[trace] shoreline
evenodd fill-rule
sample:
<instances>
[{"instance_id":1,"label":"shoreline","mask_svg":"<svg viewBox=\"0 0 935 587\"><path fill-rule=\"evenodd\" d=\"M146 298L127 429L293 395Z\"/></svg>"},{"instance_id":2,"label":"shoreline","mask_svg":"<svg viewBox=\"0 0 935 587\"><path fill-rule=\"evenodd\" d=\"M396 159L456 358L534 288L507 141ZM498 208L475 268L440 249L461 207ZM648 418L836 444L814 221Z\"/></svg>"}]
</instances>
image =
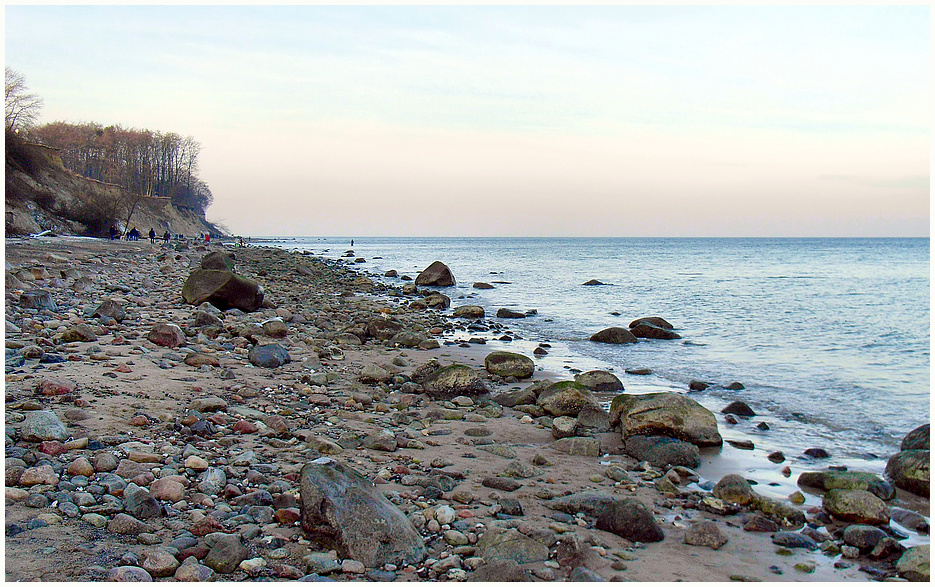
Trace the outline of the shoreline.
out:
<instances>
[{"instance_id":1,"label":"shoreline","mask_svg":"<svg viewBox=\"0 0 935 587\"><path fill-rule=\"evenodd\" d=\"M632 477L622 485L602 475L606 462L619 463L632 470L637 462L623 454L619 432L597 433L608 456L564 455L549 447L554 440L549 430L507 407L499 417L425 398L417 406L380 411L374 407L401 397L396 389L360 383L359 374L363 367L406 363L398 372L407 372L433 358L472 365L498 393L546 378L568 379L569 373L537 370L532 379L499 386L483 372L483 356L501 345L444 345L428 350L390 348L383 343L333 344L339 320L384 315L424 330L442 329L435 337L443 341L461 334L444 332L451 319L436 312L406 309L411 297L401 297L380 284L365 285L355 267L267 247L230 248L192 244L188 250L166 249L143 242L114 244L58 239L6 239L6 259L13 267L47 265L51 271L69 266L103 279L66 306L75 310L49 319L49 335L78 321L101 326L97 341L60 344L70 360L43 365L30 360L21 373L7 374L7 415L28 413L19 402L33 401L62 414L71 406L101 414L99 419L69 421L69 432L86 434L91 440L122 435L166 453L159 467L178 472L194 486L199 476L180 463L185 445L176 425L190 416L190 402L206 394L224 397L227 407L214 418L225 432L188 442L208 461L231 463L245 445L277 472L266 474L283 481L317 453L304 445L330 430L370 434L392 422L385 415L460 410L460 419L435 419L424 430L450 430L449 434L424 437L438 444L390 451L345 447L335 455L399 496L413 493L396 475L383 480L381 471L395 463L412 466L438 458L452 461L451 470L471 471L457 487L431 499L400 497L403 507L436 510L444 504L472 514L463 520L481 522L489 532L501 523L526 528L551 528L555 539L578 537L587 568L604 578L648 581L689 580L727 580L734 574L769 580L868 580L855 558L846 569L833 567L841 558L796 549L791 556L778 556L768 534L742 531L739 514L720 516L685 507L689 485L681 486L681 499L661 494L652 481ZM167 351L146 341L146 333L153 323L166 320L186 325L196 308L184 305L177 295L188 274L208 250L228 250L237 255L237 270L261 282L277 307L241 316L224 315L227 331L220 339L197 335L186 346L220 358L220 367L194 367L164 356ZM654 509L666 537L662 542L641 545L593 527L593 520L581 519L584 525L555 520L540 491L555 493L598 490L636 497ZM38 513L49 514L50 524L7 536L7 561L24 561L20 569L7 565L7 579L28 578L30 557L42 559L32 535L49 540L55 531L68 527L80 534L84 525L59 509L22 507L27 498L16 492L12 501L7 483L7 523L26 525ZM289 331L281 341L288 346L294 361L277 369L255 368L245 360L249 344L229 335L281 313ZM189 488L176 517L156 516L142 543L103 539L101 548L135 552L168 546L181 532L166 526L188 527L198 512L217 512L222 496L197 503ZM288 555L279 560L247 537L243 542L263 561L258 575L288 579L311 549L294 524L261 530L283 538ZM530 462L539 453L552 463L536 475L520 480L526 487L515 493L495 492L479 483L485 473L500 471L511 461ZM458 549L430 530L423 530L436 563L393 570L392 580L424 580L433 576L460 575L441 564ZM266 417L275 412L292 427L280 435L230 432L235 408L261 406ZM729 540L717 550L682 542L687 520L714 519ZM124 298L132 316L125 324L104 324L84 317L92 303L114 295ZM79 385L68 405L57 396L37 397L32 388L45 374L70 378ZM478 426L489 428L491 437L518 454L513 460L472 449L465 431ZM70 562L57 580L98 580L113 570L103 563ZM573 569L534 562L521 565L539 580L558 580ZM521 500L525 515L499 519L495 510L505 496ZM746 455L726 445L717 459L725 473L746 473L723 464ZM57 458L63 465L95 451L73 447ZM132 411L146 411L148 425L137 429L128 423ZM30 344L37 340L28 329L5 338ZM320 353L331 346L342 346L343 360L331 360ZM239 581L253 576L246 570L217 577ZM20 311L7 290L7 319ZM105 357L100 361L87 358L91 347L100 346ZM304 264L313 275L303 282L294 271ZM128 252L135 254L130 272L120 271ZM466 503L451 500L457 490L473 495ZM109 278L129 288L107 291ZM18 445L35 455L35 444L19 440ZM335 577L352 578L361 576L340 571ZM309 406L307 415L295 408L291 404ZM57 292L72 287L66 278ZM251 336L268 342L261 330ZM465 573L476 572L462 564L457 568ZM137 291L149 279L148 293ZM305 322L288 321L301 313ZM793 569L800 561L809 572ZM70 551L75 560L88 556ZM28 495L51 492L30 489Z\"/></svg>"}]
</instances>

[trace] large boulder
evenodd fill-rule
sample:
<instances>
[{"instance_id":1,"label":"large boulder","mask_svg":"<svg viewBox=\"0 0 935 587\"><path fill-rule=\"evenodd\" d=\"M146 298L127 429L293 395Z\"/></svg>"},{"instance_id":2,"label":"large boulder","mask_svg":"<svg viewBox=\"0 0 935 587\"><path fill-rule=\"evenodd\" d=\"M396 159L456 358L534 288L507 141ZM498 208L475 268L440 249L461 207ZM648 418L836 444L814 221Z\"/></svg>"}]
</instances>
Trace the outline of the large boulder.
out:
<instances>
[{"instance_id":1,"label":"large boulder","mask_svg":"<svg viewBox=\"0 0 935 587\"><path fill-rule=\"evenodd\" d=\"M488 563L510 561L520 564L545 561L549 558L549 547L543 543L526 536L513 528L502 528L494 527L487 530L478 541L476 547L476 553Z\"/></svg>"},{"instance_id":2,"label":"large boulder","mask_svg":"<svg viewBox=\"0 0 935 587\"><path fill-rule=\"evenodd\" d=\"M660 328L670 330L674 329L673 325L666 320L660 317L655 316L653 317L645 317L636 319L629 324L629 328L634 328L640 324L648 324Z\"/></svg>"},{"instance_id":3,"label":"large boulder","mask_svg":"<svg viewBox=\"0 0 935 587\"><path fill-rule=\"evenodd\" d=\"M591 341L610 344L619 344L634 343L638 342L636 337L628 330L620 327L609 327L594 334L588 339Z\"/></svg>"},{"instance_id":4,"label":"large boulder","mask_svg":"<svg viewBox=\"0 0 935 587\"><path fill-rule=\"evenodd\" d=\"M901 443L900 450L930 450L930 424L924 424L911 431L906 435Z\"/></svg>"},{"instance_id":5,"label":"large boulder","mask_svg":"<svg viewBox=\"0 0 935 587\"><path fill-rule=\"evenodd\" d=\"M930 450L914 449L910 450L904 450L894 455L888 460L885 471L897 487L924 497L929 497L930 487Z\"/></svg>"},{"instance_id":6,"label":"large boulder","mask_svg":"<svg viewBox=\"0 0 935 587\"><path fill-rule=\"evenodd\" d=\"M834 517L844 521L856 524L885 525L889 523L889 509L883 501L868 491L854 490L832 489L823 496L822 505L823 509Z\"/></svg>"},{"instance_id":7,"label":"large boulder","mask_svg":"<svg viewBox=\"0 0 935 587\"><path fill-rule=\"evenodd\" d=\"M485 368L489 373L503 377L515 377L519 379L527 378L533 375L535 367L533 360L521 354L504 351L496 351L487 355L485 359Z\"/></svg>"},{"instance_id":8,"label":"large boulder","mask_svg":"<svg viewBox=\"0 0 935 587\"><path fill-rule=\"evenodd\" d=\"M747 480L736 474L728 474L721 478L712 490L712 494L717 498L723 501L740 505L745 505L754 504L758 501L758 497Z\"/></svg>"},{"instance_id":9,"label":"large boulder","mask_svg":"<svg viewBox=\"0 0 935 587\"><path fill-rule=\"evenodd\" d=\"M324 456L307 464L301 470L300 482L302 527L314 541L319 543L326 549L335 549L342 558L354 559L369 567L381 567L387 564L400 566L421 562L426 556L425 543L407 517L382 494L371 481L351 468Z\"/></svg>"},{"instance_id":10,"label":"large boulder","mask_svg":"<svg viewBox=\"0 0 935 587\"><path fill-rule=\"evenodd\" d=\"M655 339L660 339L669 340L682 338L678 334L673 331L672 325L662 318L656 317L648 317L635 320L629 325L630 331L636 338Z\"/></svg>"},{"instance_id":11,"label":"large boulder","mask_svg":"<svg viewBox=\"0 0 935 587\"><path fill-rule=\"evenodd\" d=\"M370 320L367 324L366 334L369 336L379 340L388 340L400 332L403 328L402 324L382 317L378 317Z\"/></svg>"},{"instance_id":12,"label":"large boulder","mask_svg":"<svg viewBox=\"0 0 935 587\"><path fill-rule=\"evenodd\" d=\"M797 481L798 485L827 491L833 489L862 490L869 491L881 499L890 500L895 497L894 487L877 475L870 472L852 471L827 470L815 472L802 472Z\"/></svg>"},{"instance_id":13,"label":"large boulder","mask_svg":"<svg viewBox=\"0 0 935 587\"><path fill-rule=\"evenodd\" d=\"M899 576L910 581L921 582L930 582L930 545L926 544L924 545L914 546L906 550L897 561L896 565L896 569Z\"/></svg>"},{"instance_id":14,"label":"large boulder","mask_svg":"<svg viewBox=\"0 0 935 587\"><path fill-rule=\"evenodd\" d=\"M719 433L715 415L693 400L680 394L668 392L639 395L622 394L615 397L611 404L610 412L612 425L620 424L623 438L638 435L652 436L657 435L667 436L692 443L700 447L709 446L722 446L723 440Z\"/></svg>"},{"instance_id":15,"label":"large boulder","mask_svg":"<svg viewBox=\"0 0 935 587\"><path fill-rule=\"evenodd\" d=\"M38 410L28 412L22 426L19 430L19 437L23 440L29 442L38 442L52 440L65 441L69 436L65 426L53 411Z\"/></svg>"},{"instance_id":16,"label":"large boulder","mask_svg":"<svg viewBox=\"0 0 935 587\"><path fill-rule=\"evenodd\" d=\"M255 311L262 305L264 293L263 289L257 282L237 275L230 271L211 269L198 269L191 274L184 285L181 293L185 302L196 306L206 302L223 311L234 308L247 312Z\"/></svg>"},{"instance_id":17,"label":"large boulder","mask_svg":"<svg viewBox=\"0 0 935 587\"><path fill-rule=\"evenodd\" d=\"M453 286L456 282L454 277L450 270L445 264L440 261L435 261L424 270L415 278L415 286L435 286L442 287Z\"/></svg>"},{"instance_id":18,"label":"large boulder","mask_svg":"<svg viewBox=\"0 0 935 587\"><path fill-rule=\"evenodd\" d=\"M455 364L438 370L426 379L422 384L425 391L432 399L449 399L461 395L472 397L480 395L488 392L486 385L474 369L468 366Z\"/></svg>"},{"instance_id":19,"label":"large boulder","mask_svg":"<svg viewBox=\"0 0 935 587\"><path fill-rule=\"evenodd\" d=\"M287 350L279 344L274 343L265 345L256 345L250 351L248 357L251 364L258 367L273 368L277 368L289 362L291 358Z\"/></svg>"},{"instance_id":20,"label":"large boulder","mask_svg":"<svg viewBox=\"0 0 935 587\"><path fill-rule=\"evenodd\" d=\"M202 259L200 264L202 269L213 270L220 270L233 272L235 269L235 255L226 251L213 251L205 255Z\"/></svg>"},{"instance_id":21,"label":"large boulder","mask_svg":"<svg viewBox=\"0 0 935 587\"><path fill-rule=\"evenodd\" d=\"M588 388L573 381L562 381L551 385L539 394L536 403L552 416L576 416L586 406L594 406L599 407L599 403Z\"/></svg>"},{"instance_id":22,"label":"large boulder","mask_svg":"<svg viewBox=\"0 0 935 587\"><path fill-rule=\"evenodd\" d=\"M623 391L624 387L620 380L613 374L607 371L601 370L592 370L575 375L575 382L583 385L594 392L606 392Z\"/></svg>"},{"instance_id":23,"label":"large boulder","mask_svg":"<svg viewBox=\"0 0 935 587\"><path fill-rule=\"evenodd\" d=\"M652 515L652 511L641 502L633 498L616 499L597 519L596 524L597 529L605 530L632 541L647 542L659 542L665 538L662 530Z\"/></svg>"}]
</instances>

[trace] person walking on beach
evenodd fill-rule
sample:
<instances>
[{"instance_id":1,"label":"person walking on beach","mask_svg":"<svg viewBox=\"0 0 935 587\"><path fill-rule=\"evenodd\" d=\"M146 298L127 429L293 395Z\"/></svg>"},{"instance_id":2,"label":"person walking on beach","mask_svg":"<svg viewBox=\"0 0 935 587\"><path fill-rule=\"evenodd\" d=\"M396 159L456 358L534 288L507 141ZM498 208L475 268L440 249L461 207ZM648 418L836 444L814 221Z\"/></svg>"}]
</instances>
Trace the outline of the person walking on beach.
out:
<instances>
[{"instance_id":1,"label":"person walking on beach","mask_svg":"<svg viewBox=\"0 0 935 587\"><path fill-rule=\"evenodd\" d=\"M151 245L155 243L156 234L153 228L151 228L148 234L151 241Z\"/></svg>"},{"instance_id":2,"label":"person walking on beach","mask_svg":"<svg viewBox=\"0 0 935 587\"><path fill-rule=\"evenodd\" d=\"M109 230L110 240L116 240L117 238L117 230L115 226L111 225Z\"/></svg>"},{"instance_id":3,"label":"person walking on beach","mask_svg":"<svg viewBox=\"0 0 935 587\"><path fill-rule=\"evenodd\" d=\"M170 240L170 234L168 230L164 233L163 237L165 244L168 244Z\"/></svg>"},{"instance_id":4,"label":"person walking on beach","mask_svg":"<svg viewBox=\"0 0 935 587\"><path fill-rule=\"evenodd\" d=\"M211 237L210 232L206 232L204 236L204 240L205 244L210 244Z\"/></svg>"}]
</instances>

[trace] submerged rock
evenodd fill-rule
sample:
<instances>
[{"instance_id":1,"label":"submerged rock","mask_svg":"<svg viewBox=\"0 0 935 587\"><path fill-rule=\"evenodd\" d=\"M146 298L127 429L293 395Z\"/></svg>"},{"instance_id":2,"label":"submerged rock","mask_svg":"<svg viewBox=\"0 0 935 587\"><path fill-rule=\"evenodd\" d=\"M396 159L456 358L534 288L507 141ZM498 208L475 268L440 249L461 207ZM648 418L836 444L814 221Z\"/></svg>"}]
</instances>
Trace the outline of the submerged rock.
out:
<instances>
[{"instance_id":1,"label":"submerged rock","mask_svg":"<svg viewBox=\"0 0 935 587\"><path fill-rule=\"evenodd\" d=\"M592 341L609 344L625 344L638 342L636 337L628 330L620 327L609 327L594 334L588 339Z\"/></svg>"}]
</instances>

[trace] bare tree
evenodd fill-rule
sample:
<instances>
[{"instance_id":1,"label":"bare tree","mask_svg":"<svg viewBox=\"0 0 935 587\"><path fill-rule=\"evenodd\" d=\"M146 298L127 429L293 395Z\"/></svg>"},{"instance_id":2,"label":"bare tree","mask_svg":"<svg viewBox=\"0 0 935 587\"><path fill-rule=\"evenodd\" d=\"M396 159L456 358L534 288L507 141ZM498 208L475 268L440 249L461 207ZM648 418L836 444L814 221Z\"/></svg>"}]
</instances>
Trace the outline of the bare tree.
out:
<instances>
[{"instance_id":1,"label":"bare tree","mask_svg":"<svg viewBox=\"0 0 935 587\"><path fill-rule=\"evenodd\" d=\"M30 128L36 124L43 102L39 96L29 92L24 76L8 67L5 67L5 118L6 130L13 131Z\"/></svg>"}]
</instances>

